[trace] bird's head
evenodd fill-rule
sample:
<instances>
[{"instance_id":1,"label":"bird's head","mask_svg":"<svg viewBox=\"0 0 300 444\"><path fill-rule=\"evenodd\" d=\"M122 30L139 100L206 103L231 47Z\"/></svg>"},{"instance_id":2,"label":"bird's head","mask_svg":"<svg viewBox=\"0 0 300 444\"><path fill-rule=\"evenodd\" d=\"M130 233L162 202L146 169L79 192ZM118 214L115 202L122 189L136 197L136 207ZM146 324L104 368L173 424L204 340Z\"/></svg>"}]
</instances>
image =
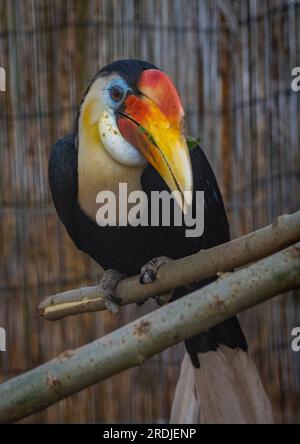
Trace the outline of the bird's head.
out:
<instances>
[{"instance_id":1,"label":"bird's head","mask_svg":"<svg viewBox=\"0 0 300 444\"><path fill-rule=\"evenodd\" d=\"M192 172L190 158L186 140L183 134L184 111L177 91L172 81L166 74L149 63L136 60L122 60L111 63L101 70L92 82L85 95L81 107L80 129L90 129L90 137L94 138L94 144L98 142L99 149L103 149L118 164L133 168L140 167L149 162L164 180L171 191L179 191L182 198L184 191L192 191ZM178 202L183 209L191 203L191 193L186 193L186 197Z\"/></svg>"}]
</instances>

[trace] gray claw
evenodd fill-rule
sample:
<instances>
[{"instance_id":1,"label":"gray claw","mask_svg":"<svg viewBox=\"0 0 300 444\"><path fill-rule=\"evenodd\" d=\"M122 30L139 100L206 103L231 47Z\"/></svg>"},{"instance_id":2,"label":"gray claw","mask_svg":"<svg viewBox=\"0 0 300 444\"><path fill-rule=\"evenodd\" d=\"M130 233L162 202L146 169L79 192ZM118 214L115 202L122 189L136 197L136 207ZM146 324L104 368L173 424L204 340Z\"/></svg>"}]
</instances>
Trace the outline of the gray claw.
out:
<instances>
[{"instance_id":1,"label":"gray claw","mask_svg":"<svg viewBox=\"0 0 300 444\"><path fill-rule=\"evenodd\" d=\"M161 256L152 259L143 266L140 271L140 282L141 284L145 284L150 283L155 281L159 268L163 265L171 261L171 259L165 256Z\"/></svg>"},{"instance_id":2,"label":"gray claw","mask_svg":"<svg viewBox=\"0 0 300 444\"><path fill-rule=\"evenodd\" d=\"M124 279L124 275L117 271L109 269L104 271L103 275L99 284L100 288L99 290L105 301L105 305L108 310L114 314L118 313L121 299L114 295L115 289L120 280Z\"/></svg>"}]
</instances>

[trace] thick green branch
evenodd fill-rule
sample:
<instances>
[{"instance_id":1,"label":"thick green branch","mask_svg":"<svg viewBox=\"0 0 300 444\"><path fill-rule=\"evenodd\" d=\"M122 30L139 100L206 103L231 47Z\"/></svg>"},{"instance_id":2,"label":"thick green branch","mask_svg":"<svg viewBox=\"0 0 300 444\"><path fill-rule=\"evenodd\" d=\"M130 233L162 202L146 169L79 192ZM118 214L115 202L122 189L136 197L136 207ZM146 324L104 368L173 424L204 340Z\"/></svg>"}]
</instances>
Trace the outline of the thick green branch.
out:
<instances>
[{"instance_id":1,"label":"thick green branch","mask_svg":"<svg viewBox=\"0 0 300 444\"><path fill-rule=\"evenodd\" d=\"M215 325L229 317L278 294L300 286L300 243L288 248L234 273L227 273L211 284L161 308L123 327L104 337L73 351L66 352L57 358L0 385L0 422L13 422L42 409L84 388L101 381L121 371L139 364L168 347Z\"/></svg>"},{"instance_id":2,"label":"thick green branch","mask_svg":"<svg viewBox=\"0 0 300 444\"><path fill-rule=\"evenodd\" d=\"M196 254L169 263L161 267L155 282L151 284L141 285L137 276L121 281L116 290L116 296L122 300L121 305L142 301L152 296L165 293L175 288L195 282L214 275L219 272L225 272L255 261L274 253L300 240L300 211L290 215L279 216L273 224L254 232L208 250L202 250ZM76 314L106 309L102 295L98 286L72 290L49 297L40 304L40 314L50 320L55 320Z\"/></svg>"}]
</instances>

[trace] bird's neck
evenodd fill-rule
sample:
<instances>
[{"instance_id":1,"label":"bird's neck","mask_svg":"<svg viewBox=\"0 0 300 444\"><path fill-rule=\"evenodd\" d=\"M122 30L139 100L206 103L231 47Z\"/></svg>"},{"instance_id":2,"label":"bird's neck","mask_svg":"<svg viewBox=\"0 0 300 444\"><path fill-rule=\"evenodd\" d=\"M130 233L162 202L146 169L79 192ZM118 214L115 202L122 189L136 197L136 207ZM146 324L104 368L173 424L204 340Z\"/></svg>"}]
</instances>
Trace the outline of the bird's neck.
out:
<instances>
[{"instance_id":1,"label":"bird's neck","mask_svg":"<svg viewBox=\"0 0 300 444\"><path fill-rule=\"evenodd\" d=\"M119 183L126 183L129 192L142 189L140 180L144 166L134 167L123 165L111 157L102 145L98 131L98 124L89 121L86 117L87 110L83 110L79 119L78 152L78 201L81 208L91 219L95 220L97 211L100 205L96 203L96 197L99 192L108 190L113 192L118 200L119 194Z\"/></svg>"}]
</instances>

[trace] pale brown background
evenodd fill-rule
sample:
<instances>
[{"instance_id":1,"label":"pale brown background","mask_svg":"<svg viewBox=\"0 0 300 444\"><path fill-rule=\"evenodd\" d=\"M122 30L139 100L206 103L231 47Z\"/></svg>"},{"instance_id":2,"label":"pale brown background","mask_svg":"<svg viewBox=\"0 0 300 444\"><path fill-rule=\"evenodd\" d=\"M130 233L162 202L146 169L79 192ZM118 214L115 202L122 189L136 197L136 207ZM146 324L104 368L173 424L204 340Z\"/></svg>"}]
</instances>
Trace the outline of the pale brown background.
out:
<instances>
[{"instance_id":1,"label":"pale brown background","mask_svg":"<svg viewBox=\"0 0 300 444\"><path fill-rule=\"evenodd\" d=\"M71 130L79 101L89 81L98 69L114 59L136 57L154 62L173 78L181 94L186 109L189 134L202 139L204 148L217 174L231 222L233 237L269 223L277 215L299 209L299 96L290 89L292 67L300 64L300 1L262 0L89 0L0 0L0 65L7 70L7 93L0 93L0 216L1 220L0 243L1 266L0 287L0 325L7 329L8 351L0 354L0 381L10 378L47 360L67 349L77 347L106 333L150 309L149 303L141 309L125 308L118 317L103 313L78 317L52 324L37 317L37 305L42 298L55 292L97 281L97 268L86 256L75 249L58 220L51 201L47 177L47 162L52 143ZM167 421L183 348L178 346L150 360L140 368L127 371L76 395L25 421L30 422ZM300 354L291 352L291 328L300 324L300 305L294 293L274 299L243 314L241 318L250 346L279 421L300 423Z\"/></svg>"}]
</instances>

